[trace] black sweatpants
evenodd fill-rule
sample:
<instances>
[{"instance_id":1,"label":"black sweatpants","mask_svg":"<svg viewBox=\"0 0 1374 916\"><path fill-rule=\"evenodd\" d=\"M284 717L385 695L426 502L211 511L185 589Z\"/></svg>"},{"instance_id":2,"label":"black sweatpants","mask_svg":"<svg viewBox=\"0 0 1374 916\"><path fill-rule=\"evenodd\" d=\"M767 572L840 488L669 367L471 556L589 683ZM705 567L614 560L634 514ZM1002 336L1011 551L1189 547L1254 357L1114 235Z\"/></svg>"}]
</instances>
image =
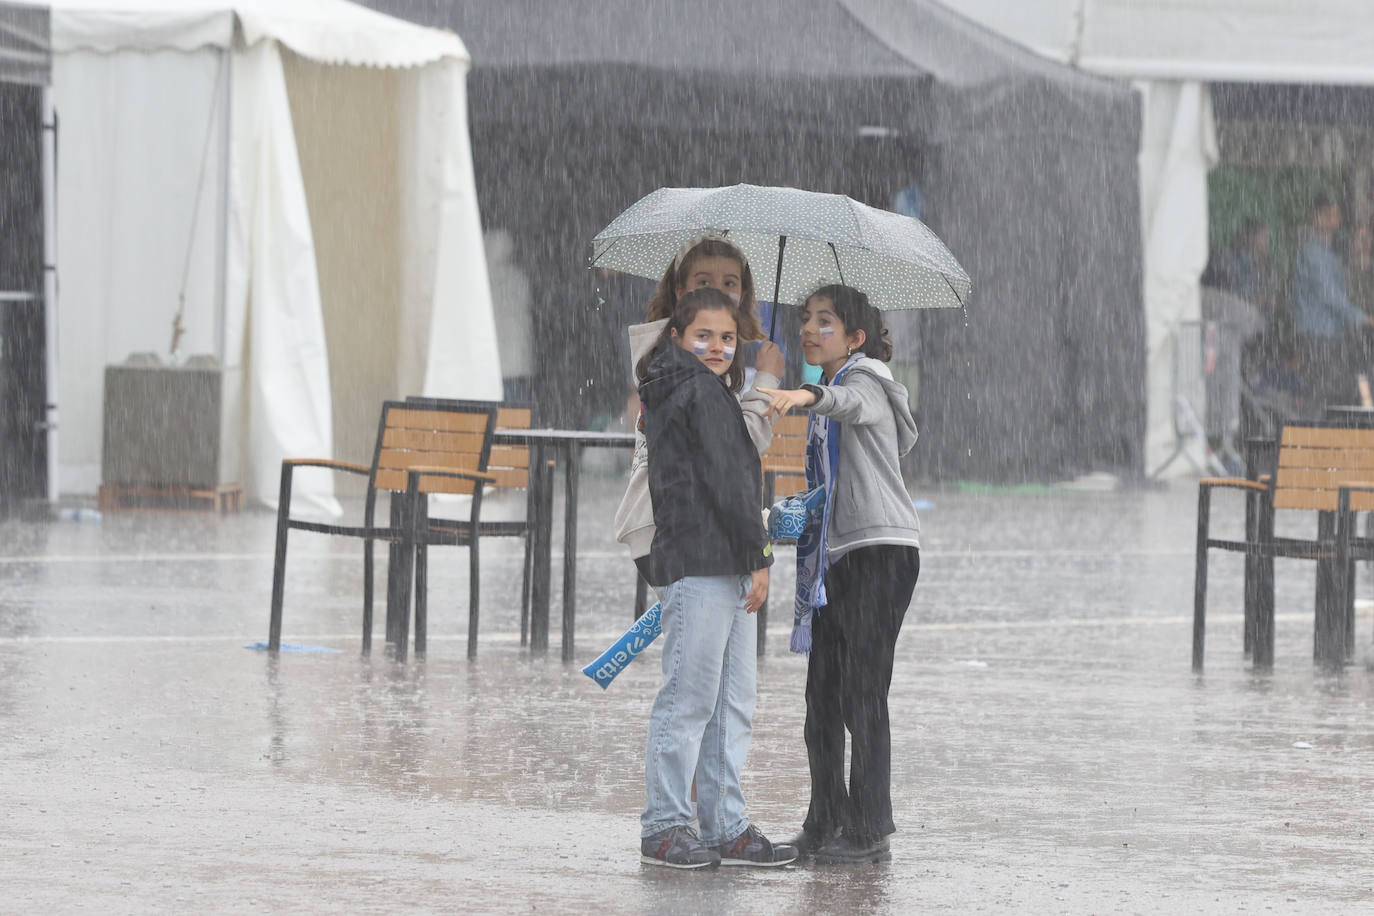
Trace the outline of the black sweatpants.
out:
<instances>
[{"instance_id":1,"label":"black sweatpants","mask_svg":"<svg viewBox=\"0 0 1374 916\"><path fill-rule=\"evenodd\" d=\"M849 551L826 571L827 604L813 616L812 648L807 671L805 735L811 778L811 802L804 826L811 833L842 827L861 839L874 840L894 832L891 797L891 752L888 699L896 640L920 573L919 551L911 547L882 545ZM850 775L846 791L844 757L846 728L851 740Z\"/></svg>"}]
</instances>

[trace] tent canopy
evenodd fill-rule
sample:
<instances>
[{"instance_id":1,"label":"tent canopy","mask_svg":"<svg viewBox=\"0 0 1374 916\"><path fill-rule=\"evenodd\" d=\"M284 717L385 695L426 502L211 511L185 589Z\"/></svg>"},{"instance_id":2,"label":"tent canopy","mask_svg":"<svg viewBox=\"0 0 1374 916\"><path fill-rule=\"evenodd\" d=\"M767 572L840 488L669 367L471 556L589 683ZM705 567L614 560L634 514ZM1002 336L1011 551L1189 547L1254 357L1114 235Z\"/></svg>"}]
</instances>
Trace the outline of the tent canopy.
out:
<instances>
[{"instance_id":1,"label":"tent canopy","mask_svg":"<svg viewBox=\"0 0 1374 916\"><path fill-rule=\"evenodd\" d=\"M179 354L213 353L224 367L221 479L242 480L254 496L271 503L279 460L286 455L365 455L371 444L379 401L408 394L500 398L500 382L466 121L467 50L453 32L427 29L339 0L52 0L50 9L53 105L60 116L63 144L56 176L58 266L63 294L55 336L60 362L55 400L61 407L63 490L89 491L99 479L102 370L136 351L167 354L173 315L185 315ZM330 481L321 475L300 493L323 510L336 510Z\"/></svg>"},{"instance_id":2,"label":"tent canopy","mask_svg":"<svg viewBox=\"0 0 1374 916\"><path fill-rule=\"evenodd\" d=\"M839 192L885 207L903 188L920 187L923 219L941 235L975 280L967 325L955 315L903 319L895 334L921 337L921 471L941 477L1057 478L1100 464L1138 468L1144 411L1139 233L1134 160L1139 127L1138 103L1129 89L1052 64L926 0L794 0L744 5L715 0L665 2L494 0L447 4L424 0L368 0L370 7L461 33L474 59L470 90L479 193L489 223L512 229L535 287L535 309L548 317L534 329L546 376L542 397L553 403L603 384L622 400L628 367L609 359L604 374L575 342L586 339L592 293L575 296L591 236L629 203L660 186L776 184ZM607 317L602 308L594 333L612 340L634 316L633 309Z\"/></svg>"},{"instance_id":3,"label":"tent canopy","mask_svg":"<svg viewBox=\"0 0 1374 916\"><path fill-rule=\"evenodd\" d=\"M1367 0L1312 0L1300 4L1289 0L1163 0L1026 0L1013 4L998 0L942 0L946 5L1045 55L1097 72L1121 77L1202 81L1341 84L1374 84L1374 60L1367 50L1374 45L1374 20Z\"/></svg>"},{"instance_id":4,"label":"tent canopy","mask_svg":"<svg viewBox=\"0 0 1374 916\"><path fill-rule=\"evenodd\" d=\"M275 40L298 55L323 64L384 67L415 67L447 58L466 61L467 55L461 41L452 32L418 29L413 25L340 0L176 0L51 0L46 4L52 11L52 50L58 53L81 50L109 53L117 51L191 51L207 47L230 48L238 25L246 45Z\"/></svg>"}]
</instances>

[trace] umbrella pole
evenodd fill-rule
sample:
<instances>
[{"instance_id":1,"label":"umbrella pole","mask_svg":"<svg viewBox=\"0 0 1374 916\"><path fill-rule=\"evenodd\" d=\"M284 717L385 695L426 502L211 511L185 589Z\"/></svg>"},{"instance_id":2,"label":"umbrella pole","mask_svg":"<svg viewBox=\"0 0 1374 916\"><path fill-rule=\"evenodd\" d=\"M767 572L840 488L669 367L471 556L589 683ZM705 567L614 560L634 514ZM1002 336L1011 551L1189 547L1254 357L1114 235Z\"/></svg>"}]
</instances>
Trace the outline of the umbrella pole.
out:
<instances>
[{"instance_id":1,"label":"umbrella pole","mask_svg":"<svg viewBox=\"0 0 1374 916\"><path fill-rule=\"evenodd\" d=\"M770 319L769 340L774 342L774 334L779 306L778 300L783 263L783 256L788 236L780 236L778 254L777 267L775 277L775 282Z\"/></svg>"}]
</instances>

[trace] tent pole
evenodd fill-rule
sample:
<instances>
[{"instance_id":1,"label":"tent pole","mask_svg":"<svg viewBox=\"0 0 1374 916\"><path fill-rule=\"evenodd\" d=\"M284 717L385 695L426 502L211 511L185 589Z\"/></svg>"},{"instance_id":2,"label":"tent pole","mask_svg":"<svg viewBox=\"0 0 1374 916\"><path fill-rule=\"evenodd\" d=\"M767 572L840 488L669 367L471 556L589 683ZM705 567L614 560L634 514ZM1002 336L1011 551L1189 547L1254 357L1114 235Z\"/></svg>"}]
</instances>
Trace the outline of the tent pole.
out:
<instances>
[{"instance_id":1,"label":"tent pole","mask_svg":"<svg viewBox=\"0 0 1374 916\"><path fill-rule=\"evenodd\" d=\"M232 165L230 159L232 149L233 57L233 47L222 50L221 71L223 75L223 93L220 103L223 107L221 123L219 210L216 245L215 336L215 354L221 367L227 365L226 355L227 267L227 254L231 192Z\"/></svg>"},{"instance_id":2,"label":"tent pole","mask_svg":"<svg viewBox=\"0 0 1374 916\"><path fill-rule=\"evenodd\" d=\"M773 342L777 316L779 308L778 298L783 267L783 257L788 236L780 236L778 251L778 256L775 282L770 319L769 340Z\"/></svg>"},{"instance_id":3,"label":"tent pole","mask_svg":"<svg viewBox=\"0 0 1374 916\"><path fill-rule=\"evenodd\" d=\"M59 491L58 394L59 390L57 236L57 176L58 120L51 87L46 85L41 91L41 155L43 223L43 285L45 385L46 481L47 498L50 503L57 502Z\"/></svg>"}]
</instances>

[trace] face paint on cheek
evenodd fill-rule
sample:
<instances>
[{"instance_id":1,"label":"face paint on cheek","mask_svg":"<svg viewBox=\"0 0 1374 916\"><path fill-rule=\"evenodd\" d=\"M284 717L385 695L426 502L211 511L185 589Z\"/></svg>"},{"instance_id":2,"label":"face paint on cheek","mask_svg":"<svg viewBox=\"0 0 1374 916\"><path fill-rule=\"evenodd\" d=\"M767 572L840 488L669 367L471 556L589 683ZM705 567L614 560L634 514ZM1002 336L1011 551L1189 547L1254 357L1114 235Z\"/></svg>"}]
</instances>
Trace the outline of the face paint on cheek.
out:
<instances>
[{"instance_id":1,"label":"face paint on cheek","mask_svg":"<svg viewBox=\"0 0 1374 916\"><path fill-rule=\"evenodd\" d=\"M732 346L723 346L723 357L727 362L733 360L736 350L736 348Z\"/></svg>"},{"instance_id":2,"label":"face paint on cheek","mask_svg":"<svg viewBox=\"0 0 1374 916\"><path fill-rule=\"evenodd\" d=\"M708 351L708 344L703 341L697 340L692 342L692 347L694 352L698 357L705 356Z\"/></svg>"},{"instance_id":3,"label":"face paint on cheek","mask_svg":"<svg viewBox=\"0 0 1374 916\"><path fill-rule=\"evenodd\" d=\"M738 291L726 293L727 297L732 301L734 305L738 306L741 299L741 295Z\"/></svg>"},{"instance_id":4,"label":"face paint on cheek","mask_svg":"<svg viewBox=\"0 0 1374 916\"><path fill-rule=\"evenodd\" d=\"M832 327L823 327L819 329L819 336L823 338L830 338L834 336L836 330Z\"/></svg>"}]
</instances>

